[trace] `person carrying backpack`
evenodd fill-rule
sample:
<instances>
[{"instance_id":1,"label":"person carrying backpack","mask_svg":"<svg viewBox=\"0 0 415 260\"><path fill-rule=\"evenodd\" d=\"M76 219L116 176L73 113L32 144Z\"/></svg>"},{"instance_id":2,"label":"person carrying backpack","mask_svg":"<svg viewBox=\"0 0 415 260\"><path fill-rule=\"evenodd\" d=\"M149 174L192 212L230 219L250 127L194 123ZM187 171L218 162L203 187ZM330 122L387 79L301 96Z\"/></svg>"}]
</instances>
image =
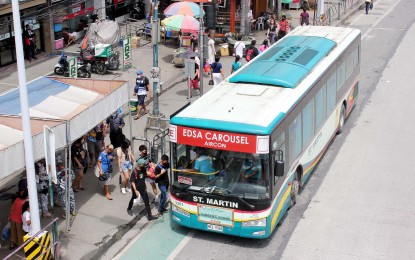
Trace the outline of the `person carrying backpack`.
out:
<instances>
[{"instance_id":1,"label":"person carrying backpack","mask_svg":"<svg viewBox=\"0 0 415 260\"><path fill-rule=\"evenodd\" d=\"M257 40L252 40L251 42L250 49L248 50L246 55L246 59L248 62L256 57L259 53L258 49L255 47L256 41Z\"/></svg>"},{"instance_id":2,"label":"person carrying backpack","mask_svg":"<svg viewBox=\"0 0 415 260\"><path fill-rule=\"evenodd\" d=\"M149 79L143 75L143 71L142 70L138 70L137 72L136 85L134 89L134 94L132 95L137 95L137 97L139 109L137 109L137 115L134 119L136 120L139 119L142 110L144 109L144 114L147 114L148 112L144 101L146 96L147 96L147 92L149 92L149 97L152 98L152 94L151 89L149 86Z\"/></svg>"}]
</instances>

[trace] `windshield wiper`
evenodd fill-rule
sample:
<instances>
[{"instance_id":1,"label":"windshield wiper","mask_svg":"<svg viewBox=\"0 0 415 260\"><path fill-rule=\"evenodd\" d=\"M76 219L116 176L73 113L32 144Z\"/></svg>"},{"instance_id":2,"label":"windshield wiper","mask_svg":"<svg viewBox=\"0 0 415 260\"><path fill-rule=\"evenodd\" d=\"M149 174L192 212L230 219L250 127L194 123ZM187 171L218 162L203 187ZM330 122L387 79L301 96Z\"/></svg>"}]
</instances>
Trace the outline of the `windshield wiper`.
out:
<instances>
[{"instance_id":1,"label":"windshield wiper","mask_svg":"<svg viewBox=\"0 0 415 260\"><path fill-rule=\"evenodd\" d=\"M221 195L228 197L238 198L240 201L252 210L255 209L255 206L249 203L243 198L242 197L232 193L232 191L229 191L231 190L224 188L219 189L225 191L229 194L226 194L222 193Z\"/></svg>"}]
</instances>

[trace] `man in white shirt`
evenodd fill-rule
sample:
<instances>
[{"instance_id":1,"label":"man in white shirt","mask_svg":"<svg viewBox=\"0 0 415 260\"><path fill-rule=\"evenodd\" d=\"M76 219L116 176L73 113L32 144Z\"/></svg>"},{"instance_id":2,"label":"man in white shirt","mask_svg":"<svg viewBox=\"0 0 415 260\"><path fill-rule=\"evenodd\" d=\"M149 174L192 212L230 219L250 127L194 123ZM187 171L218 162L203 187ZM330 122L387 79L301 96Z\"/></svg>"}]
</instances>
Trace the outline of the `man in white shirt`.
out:
<instances>
[{"instance_id":1,"label":"man in white shirt","mask_svg":"<svg viewBox=\"0 0 415 260\"><path fill-rule=\"evenodd\" d=\"M241 41L241 36L238 36L238 38L234 45L234 50L235 56L237 55L241 57L239 58L242 58L245 50L245 46L246 47L243 41Z\"/></svg>"}]
</instances>

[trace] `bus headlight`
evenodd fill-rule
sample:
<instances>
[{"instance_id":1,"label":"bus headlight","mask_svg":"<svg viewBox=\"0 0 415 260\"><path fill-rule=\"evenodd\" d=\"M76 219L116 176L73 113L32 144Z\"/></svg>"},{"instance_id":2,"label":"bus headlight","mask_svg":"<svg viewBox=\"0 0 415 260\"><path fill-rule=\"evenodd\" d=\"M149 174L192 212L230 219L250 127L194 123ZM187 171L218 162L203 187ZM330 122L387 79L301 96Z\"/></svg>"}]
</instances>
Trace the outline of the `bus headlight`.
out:
<instances>
[{"instance_id":1,"label":"bus headlight","mask_svg":"<svg viewBox=\"0 0 415 260\"><path fill-rule=\"evenodd\" d=\"M180 208L173 204L172 205L172 211L176 212L187 217L190 217L190 213Z\"/></svg>"},{"instance_id":2,"label":"bus headlight","mask_svg":"<svg viewBox=\"0 0 415 260\"><path fill-rule=\"evenodd\" d=\"M259 227L265 227L266 225L266 218L264 218L262 219L254 220L250 221L242 222L242 227L248 227L252 226Z\"/></svg>"}]
</instances>

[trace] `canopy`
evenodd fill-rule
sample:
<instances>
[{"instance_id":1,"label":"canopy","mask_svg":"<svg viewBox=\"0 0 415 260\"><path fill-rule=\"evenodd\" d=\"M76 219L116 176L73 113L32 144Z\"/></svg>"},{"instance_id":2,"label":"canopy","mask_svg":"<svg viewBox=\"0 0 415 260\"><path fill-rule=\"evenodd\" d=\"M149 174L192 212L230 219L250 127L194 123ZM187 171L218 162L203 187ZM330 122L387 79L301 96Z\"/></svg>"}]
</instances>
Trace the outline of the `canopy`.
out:
<instances>
[{"instance_id":1,"label":"canopy","mask_svg":"<svg viewBox=\"0 0 415 260\"><path fill-rule=\"evenodd\" d=\"M191 2L184 1L182 2L178 2L170 4L164 11L164 15L168 17L169 16L181 14L184 15L189 15L195 17L200 17L200 7L198 4Z\"/></svg>"},{"instance_id":2,"label":"canopy","mask_svg":"<svg viewBox=\"0 0 415 260\"><path fill-rule=\"evenodd\" d=\"M102 80L47 77L40 77L27 84L30 117L37 117L31 119L34 153L34 159L38 160L44 157L43 136L43 124L48 125L55 133L57 137L56 144L56 149L64 148L66 141L72 142L83 135L128 101L128 82L120 80ZM24 158L23 137L21 122L19 90L16 88L0 96L0 119L0 160L0 180L24 168L25 164ZM69 128L68 137L66 133L66 125L66 121Z\"/></svg>"}]
</instances>

